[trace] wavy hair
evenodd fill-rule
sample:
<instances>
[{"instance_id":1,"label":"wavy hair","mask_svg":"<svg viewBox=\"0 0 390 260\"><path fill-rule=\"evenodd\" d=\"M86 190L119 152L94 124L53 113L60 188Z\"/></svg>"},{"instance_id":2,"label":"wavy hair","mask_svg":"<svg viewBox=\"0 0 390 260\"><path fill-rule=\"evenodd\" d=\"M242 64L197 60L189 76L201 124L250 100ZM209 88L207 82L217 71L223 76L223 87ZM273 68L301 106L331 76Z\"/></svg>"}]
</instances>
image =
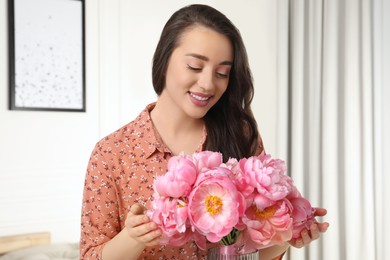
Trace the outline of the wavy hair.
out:
<instances>
[{"instance_id":1,"label":"wavy hair","mask_svg":"<svg viewBox=\"0 0 390 260\"><path fill-rule=\"evenodd\" d=\"M180 37L188 28L195 26L204 26L224 35L229 39L233 47L234 55L232 68L230 72L228 86L226 91L220 99L207 113L204 118L207 131L207 137L204 149L212 151L218 151L222 153L225 161L231 157L240 158L254 155L258 146L259 136L257 125L250 106L254 95L254 89L252 75L249 66L246 49L239 31L229 19L222 13L210 6L198 4L194 4L182 8L175 12L168 20L163 29L153 57L152 76L153 85L156 93L160 95L165 86L165 75L171 55L179 43Z\"/></svg>"}]
</instances>

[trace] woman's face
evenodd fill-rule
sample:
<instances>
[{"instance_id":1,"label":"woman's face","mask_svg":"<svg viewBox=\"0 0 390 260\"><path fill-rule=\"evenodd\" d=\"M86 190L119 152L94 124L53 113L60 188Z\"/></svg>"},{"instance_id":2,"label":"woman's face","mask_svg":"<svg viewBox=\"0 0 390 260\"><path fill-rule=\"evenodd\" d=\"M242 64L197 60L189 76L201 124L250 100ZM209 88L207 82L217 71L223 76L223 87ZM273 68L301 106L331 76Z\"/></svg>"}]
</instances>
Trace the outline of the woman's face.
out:
<instances>
[{"instance_id":1,"label":"woman's face","mask_svg":"<svg viewBox=\"0 0 390 260\"><path fill-rule=\"evenodd\" d=\"M165 87L160 96L167 99L174 106L182 111L189 117L198 119L203 117L207 112L221 97L226 90L228 85L230 72L233 62L233 48L228 38L221 34L202 26L197 26L186 30L180 37L178 46L173 52L169 61L166 73L166 82Z\"/></svg>"}]
</instances>

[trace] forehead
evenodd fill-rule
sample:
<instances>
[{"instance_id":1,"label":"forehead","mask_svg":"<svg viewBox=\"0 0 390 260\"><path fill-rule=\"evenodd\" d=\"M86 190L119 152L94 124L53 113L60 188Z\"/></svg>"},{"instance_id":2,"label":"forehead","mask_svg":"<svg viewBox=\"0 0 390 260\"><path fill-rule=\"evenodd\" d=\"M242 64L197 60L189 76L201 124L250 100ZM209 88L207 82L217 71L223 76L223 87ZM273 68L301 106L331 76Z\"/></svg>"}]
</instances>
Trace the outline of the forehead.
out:
<instances>
[{"instance_id":1,"label":"forehead","mask_svg":"<svg viewBox=\"0 0 390 260\"><path fill-rule=\"evenodd\" d=\"M184 51L190 52L194 52L203 55L210 56L218 56L226 60L233 60L233 48L229 38L226 36L210 28L199 25L196 26L192 26L186 29L181 35L178 40L176 48L182 49Z\"/></svg>"}]
</instances>

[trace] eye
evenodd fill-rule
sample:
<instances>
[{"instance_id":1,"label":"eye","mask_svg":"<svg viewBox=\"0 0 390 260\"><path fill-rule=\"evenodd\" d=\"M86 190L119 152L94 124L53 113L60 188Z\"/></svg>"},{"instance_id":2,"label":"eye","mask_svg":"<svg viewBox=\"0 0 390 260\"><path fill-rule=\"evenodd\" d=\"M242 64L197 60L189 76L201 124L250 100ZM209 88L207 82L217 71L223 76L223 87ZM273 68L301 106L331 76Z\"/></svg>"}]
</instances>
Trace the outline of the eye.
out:
<instances>
[{"instance_id":1,"label":"eye","mask_svg":"<svg viewBox=\"0 0 390 260\"><path fill-rule=\"evenodd\" d=\"M217 77L222 78L229 78L229 74L222 73L220 72L215 73L217 74Z\"/></svg>"},{"instance_id":2,"label":"eye","mask_svg":"<svg viewBox=\"0 0 390 260\"><path fill-rule=\"evenodd\" d=\"M192 66L188 64L187 63L187 68L193 71L200 72L202 69L203 68L197 67Z\"/></svg>"}]
</instances>

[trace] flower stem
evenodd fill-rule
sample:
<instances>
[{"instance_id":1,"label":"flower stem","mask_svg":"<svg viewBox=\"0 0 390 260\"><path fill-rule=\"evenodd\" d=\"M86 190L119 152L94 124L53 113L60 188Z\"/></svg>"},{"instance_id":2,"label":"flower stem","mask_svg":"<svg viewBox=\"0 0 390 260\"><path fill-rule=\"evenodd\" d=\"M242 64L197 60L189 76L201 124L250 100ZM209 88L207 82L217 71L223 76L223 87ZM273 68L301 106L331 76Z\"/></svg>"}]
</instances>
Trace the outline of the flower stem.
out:
<instances>
[{"instance_id":1,"label":"flower stem","mask_svg":"<svg viewBox=\"0 0 390 260\"><path fill-rule=\"evenodd\" d=\"M236 230L238 229L233 228L233 230L226 236L221 239L220 243L223 245L231 245L235 243L239 235L240 235L242 231Z\"/></svg>"}]
</instances>

